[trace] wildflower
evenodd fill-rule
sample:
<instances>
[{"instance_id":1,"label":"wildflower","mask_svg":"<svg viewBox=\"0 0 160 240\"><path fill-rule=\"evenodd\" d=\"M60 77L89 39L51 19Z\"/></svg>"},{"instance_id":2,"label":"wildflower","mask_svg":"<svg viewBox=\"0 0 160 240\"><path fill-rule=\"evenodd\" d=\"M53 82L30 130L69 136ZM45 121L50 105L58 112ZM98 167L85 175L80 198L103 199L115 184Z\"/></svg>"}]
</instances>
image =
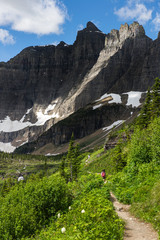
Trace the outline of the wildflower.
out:
<instances>
[{"instance_id":1,"label":"wildflower","mask_svg":"<svg viewBox=\"0 0 160 240\"><path fill-rule=\"evenodd\" d=\"M58 213L58 218L60 218L60 213Z\"/></svg>"},{"instance_id":2,"label":"wildflower","mask_svg":"<svg viewBox=\"0 0 160 240\"><path fill-rule=\"evenodd\" d=\"M61 230L61 231L63 234L66 230L64 226Z\"/></svg>"},{"instance_id":3,"label":"wildflower","mask_svg":"<svg viewBox=\"0 0 160 240\"><path fill-rule=\"evenodd\" d=\"M25 177L22 176L18 177L18 182L21 181L25 180L24 179L24 178Z\"/></svg>"},{"instance_id":4,"label":"wildflower","mask_svg":"<svg viewBox=\"0 0 160 240\"><path fill-rule=\"evenodd\" d=\"M69 206L69 210L71 210L71 206Z\"/></svg>"},{"instance_id":5,"label":"wildflower","mask_svg":"<svg viewBox=\"0 0 160 240\"><path fill-rule=\"evenodd\" d=\"M84 208L81 212L81 213L85 213L85 212Z\"/></svg>"}]
</instances>

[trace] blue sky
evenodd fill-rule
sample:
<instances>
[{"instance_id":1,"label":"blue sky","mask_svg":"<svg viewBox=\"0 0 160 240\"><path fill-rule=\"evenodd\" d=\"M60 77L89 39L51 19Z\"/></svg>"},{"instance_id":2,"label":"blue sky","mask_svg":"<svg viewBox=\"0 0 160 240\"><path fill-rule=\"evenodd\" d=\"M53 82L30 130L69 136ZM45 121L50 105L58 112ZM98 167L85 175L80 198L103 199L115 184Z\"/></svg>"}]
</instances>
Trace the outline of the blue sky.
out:
<instances>
[{"instance_id":1,"label":"blue sky","mask_svg":"<svg viewBox=\"0 0 160 240\"><path fill-rule=\"evenodd\" d=\"M85 28L88 21L92 21L99 29L105 33L109 33L113 29L119 29L121 24L127 23L130 24L134 21L137 21L142 24L146 32L146 35L155 40L160 30L160 0L0 0L0 61L7 61L16 55L26 47L31 46L39 45L58 44L61 40L71 45L75 41L78 30Z\"/></svg>"}]
</instances>

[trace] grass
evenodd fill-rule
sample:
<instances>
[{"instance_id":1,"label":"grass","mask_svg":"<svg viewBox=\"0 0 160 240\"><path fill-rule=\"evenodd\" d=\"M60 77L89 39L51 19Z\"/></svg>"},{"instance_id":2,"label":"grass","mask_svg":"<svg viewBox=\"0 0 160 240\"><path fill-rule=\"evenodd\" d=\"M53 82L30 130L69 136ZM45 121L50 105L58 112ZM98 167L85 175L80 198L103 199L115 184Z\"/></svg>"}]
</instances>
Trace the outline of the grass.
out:
<instances>
[{"instance_id":1,"label":"grass","mask_svg":"<svg viewBox=\"0 0 160 240\"><path fill-rule=\"evenodd\" d=\"M36 173L42 171L47 171L48 174L51 174L57 171L59 167L60 161L57 157L53 157L37 156L26 155L25 157L22 155L11 155L7 154L7 156L5 155L1 155L0 158L0 176L4 178L10 178L8 177L16 178L21 174L25 176L27 176L33 173Z\"/></svg>"}]
</instances>

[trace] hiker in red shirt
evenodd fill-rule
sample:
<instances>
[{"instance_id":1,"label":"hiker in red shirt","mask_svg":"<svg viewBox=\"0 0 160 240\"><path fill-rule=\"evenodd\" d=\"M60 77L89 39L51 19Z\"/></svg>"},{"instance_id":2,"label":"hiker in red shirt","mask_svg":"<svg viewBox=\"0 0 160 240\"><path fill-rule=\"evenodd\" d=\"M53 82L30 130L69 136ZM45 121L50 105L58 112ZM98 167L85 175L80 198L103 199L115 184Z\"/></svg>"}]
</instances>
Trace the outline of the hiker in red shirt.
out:
<instances>
[{"instance_id":1,"label":"hiker in red shirt","mask_svg":"<svg viewBox=\"0 0 160 240\"><path fill-rule=\"evenodd\" d=\"M102 170L101 175L104 180L105 180L106 176L106 174L105 170L106 169Z\"/></svg>"}]
</instances>

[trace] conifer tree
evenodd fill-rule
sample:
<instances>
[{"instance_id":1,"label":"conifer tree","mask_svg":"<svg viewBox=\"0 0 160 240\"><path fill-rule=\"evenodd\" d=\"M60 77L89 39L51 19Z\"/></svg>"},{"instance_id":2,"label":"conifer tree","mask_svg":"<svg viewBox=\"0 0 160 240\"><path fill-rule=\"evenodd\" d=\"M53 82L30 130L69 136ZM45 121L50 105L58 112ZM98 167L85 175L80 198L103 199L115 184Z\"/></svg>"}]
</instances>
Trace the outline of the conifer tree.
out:
<instances>
[{"instance_id":1,"label":"conifer tree","mask_svg":"<svg viewBox=\"0 0 160 240\"><path fill-rule=\"evenodd\" d=\"M75 148L74 149L74 153L73 168L73 179L76 180L77 180L78 175L80 166L79 151L79 144L76 144Z\"/></svg>"},{"instance_id":2,"label":"conifer tree","mask_svg":"<svg viewBox=\"0 0 160 240\"><path fill-rule=\"evenodd\" d=\"M73 163L75 155L74 152L74 134L72 133L71 139L69 143L69 147L67 157L68 164L69 174L69 180L72 181L73 179Z\"/></svg>"},{"instance_id":3,"label":"conifer tree","mask_svg":"<svg viewBox=\"0 0 160 240\"><path fill-rule=\"evenodd\" d=\"M67 180L72 181L77 179L77 177L79 169L79 165L80 165L78 157L79 155L79 145L74 146L74 134L72 133L71 139L69 145L69 147L67 155L68 171L68 177L69 179Z\"/></svg>"},{"instance_id":4,"label":"conifer tree","mask_svg":"<svg viewBox=\"0 0 160 240\"><path fill-rule=\"evenodd\" d=\"M140 128L146 128L154 118L159 116L160 114L160 79L156 77L155 82L151 90L151 92L149 88L148 90L145 102L142 108L139 116L137 120L137 123Z\"/></svg>"},{"instance_id":5,"label":"conifer tree","mask_svg":"<svg viewBox=\"0 0 160 240\"><path fill-rule=\"evenodd\" d=\"M153 114L152 112L153 118L155 117L158 117L160 114L160 80L158 77L157 79L156 77L155 82L152 88L152 106Z\"/></svg>"},{"instance_id":6,"label":"conifer tree","mask_svg":"<svg viewBox=\"0 0 160 240\"><path fill-rule=\"evenodd\" d=\"M141 110L140 115L138 119L138 125L139 125L143 128L147 127L150 122L151 118L151 97L152 99L150 89L149 87L147 94L144 105L143 106Z\"/></svg>"},{"instance_id":7,"label":"conifer tree","mask_svg":"<svg viewBox=\"0 0 160 240\"><path fill-rule=\"evenodd\" d=\"M63 177L65 177L65 157L63 157L60 165L60 175Z\"/></svg>"}]
</instances>

